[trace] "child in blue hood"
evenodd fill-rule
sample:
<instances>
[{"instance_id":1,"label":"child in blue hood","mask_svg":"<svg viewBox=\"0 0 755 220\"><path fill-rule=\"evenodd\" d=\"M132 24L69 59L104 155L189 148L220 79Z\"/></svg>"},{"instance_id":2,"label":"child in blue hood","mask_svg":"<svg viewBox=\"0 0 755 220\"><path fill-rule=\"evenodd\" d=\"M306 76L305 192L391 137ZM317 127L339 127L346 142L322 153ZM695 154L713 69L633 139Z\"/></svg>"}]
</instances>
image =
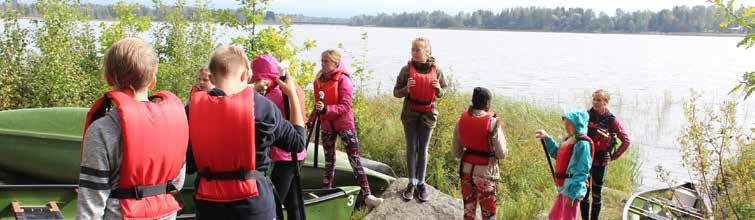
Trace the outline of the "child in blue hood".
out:
<instances>
[{"instance_id":1,"label":"child in blue hood","mask_svg":"<svg viewBox=\"0 0 755 220\"><path fill-rule=\"evenodd\" d=\"M545 130L537 130L534 136L539 139L544 139L547 152L550 156L556 158L555 172L554 177L557 187L558 195L550 211L549 216L549 220L576 220L580 204L586 193L588 176L592 163L592 141L587 135L587 127L589 119L589 115L583 111L567 112L563 117L564 127L568 134L559 145Z\"/></svg>"}]
</instances>

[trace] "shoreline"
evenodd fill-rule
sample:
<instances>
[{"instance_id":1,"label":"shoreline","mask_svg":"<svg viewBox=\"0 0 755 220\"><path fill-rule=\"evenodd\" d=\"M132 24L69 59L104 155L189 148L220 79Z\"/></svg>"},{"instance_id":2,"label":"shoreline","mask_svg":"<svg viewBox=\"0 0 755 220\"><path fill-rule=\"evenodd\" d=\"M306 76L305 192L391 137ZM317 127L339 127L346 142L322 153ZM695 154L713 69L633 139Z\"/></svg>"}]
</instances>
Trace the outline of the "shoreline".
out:
<instances>
[{"instance_id":1,"label":"shoreline","mask_svg":"<svg viewBox=\"0 0 755 220\"><path fill-rule=\"evenodd\" d=\"M618 35L647 35L670 36L692 36L715 37L745 37L746 33L736 33L714 32L587 32L565 31L528 30L493 29L462 28L431 28L409 27L372 26L361 26L345 24L319 24L293 23L297 25L311 25L334 26L363 27L361 28L381 28L404 29L434 30L443 30L466 31L502 32L512 32L535 33L558 33L581 34L595 34Z\"/></svg>"},{"instance_id":2,"label":"shoreline","mask_svg":"<svg viewBox=\"0 0 755 220\"><path fill-rule=\"evenodd\" d=\"M734 37L741 38L747 35L743 33L707 32L587 32L565 31L528 30L493 29L463 28L440 28L406 27L374 26L362 26L346 24L317 23L307 22L293 22L292 25L326 26L340 26L362 28L374 28L397 29L437 30L462 31L474 31L497 32L510 32L533 33L557 33L580 34L592 34L615 35L645 35L668 36L678 36L701 37ZM91 19L86 22L117 22L116 20L96 19ZM264 21L259 25L280 25L278 22ZM39 17L19 17L18 20L34 20ZM164 21L154 21L150 21L155 23Z\"/></svg>"}]
</instances>

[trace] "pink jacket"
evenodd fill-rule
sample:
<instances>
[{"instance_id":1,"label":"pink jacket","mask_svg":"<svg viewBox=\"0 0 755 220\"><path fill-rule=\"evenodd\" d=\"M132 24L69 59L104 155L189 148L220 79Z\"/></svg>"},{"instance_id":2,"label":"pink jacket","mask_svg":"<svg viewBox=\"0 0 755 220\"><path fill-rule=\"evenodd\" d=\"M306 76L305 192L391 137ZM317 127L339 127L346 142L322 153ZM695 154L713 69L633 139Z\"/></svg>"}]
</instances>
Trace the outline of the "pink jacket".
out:
<instances>
[{"instance_id":1,"label":"pink jacket","mask_svg":"<svg viewBox=\"0 0 755 220\"><path fill-rule=\"evenodd\" d=\"M260 55L253 60L252 65L252 72L253 70L252 81L255 82L261 80L266 80L272 82L264 96L272 101L278 108L281 112L283 117L287 118L288 112L285 111L284 106L283 94L276 82L279 77L278 63L276 59L269 55ZM275 146L271 146L269 154L273 162L282 161L291 161L292 159L290 153ZM303 99L304 93L302 89L298 86L296 95L300 97L300 103L303 117L306 118L306 107ZM297 159L301 161L306 159L307 151L303 150L297 154Z\"/></svg>"},{"instance_id":2,"label":"pink jacket","mask_svg":"<svg viewBox=\"0 0 755 220\"><path fill-rule=\"evenodd\" d=\"M334 116L338 116L337 119L330 121L321 121L321 129L327 131L332 131L355 130L354 116L352 108L352 96L353 91L351 78L349 74L344 74L339 78L338 87L338 93L339 95L338 104L334 105L327 105L323 114L323 115ZM347 71L342 63L340 63L337 68L337 69L330 73L324 74L322 77L329 80L335 72L345 72Z\"/></svg>"}]
</instances>

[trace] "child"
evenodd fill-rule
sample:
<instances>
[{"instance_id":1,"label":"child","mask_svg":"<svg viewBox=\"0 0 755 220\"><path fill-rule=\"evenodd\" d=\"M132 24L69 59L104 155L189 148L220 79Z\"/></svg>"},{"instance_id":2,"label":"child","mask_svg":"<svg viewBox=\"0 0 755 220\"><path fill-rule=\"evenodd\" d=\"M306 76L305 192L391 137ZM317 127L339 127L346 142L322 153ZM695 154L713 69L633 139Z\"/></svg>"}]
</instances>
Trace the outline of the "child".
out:
<instances>
[{"instance_id":1,"label":"child","mask_svg":"<svg viewBox=\"0 0 755 220\"><path fill-rule=\"evenodd\" d=\"M619 121L609 110L610 95L606 90L600 89L593 93L593 98L592 107L588 112L590 117L590 121L588 125L588 136L595 141L595 155L590 172L591 183L587 189L587 194L592 193L592 206L588 196L581 202L581 215L583 220L591 219L595 220L599 219L599 215L602 204L601 194L604 181L605 173L608 162L617 159L628 149L630 142L628 135ZM621 140L621 144L615 152L611 152L617 143L616 139Z\"/></svg>"},{"instance_id":2,"label":"child","mask_svg":"<svg viewBox=\"0 0 755 220\"><path fill-rule=\"evenodd\" d=\"M408 202L416 196L420 202L427 201L428 195L424 186L427 160L427 149L432 133L437 121L438 111L435 105L435 99L443 96L445 92L446 82L442 72L435 63L435 59L432 55L430 41L426 38L418 38L412 41L412 59L400 71L394 89L394 96L398 98L405 98L401 118L407 142L406 158L409 177L409 184L401 196Z\"/></svg>"},{"instance_id":3,"label":"child","mask_svg":"<svg viewBox=\"0 0 755 220\"><path fill-rule=\"evenodd\" d=\"M508 153L506 139L501 128L502 123L497 117L496 113L489 112L491 104L492 95L490 91L484 88L478 87L473 90L472 104L467 111L463 113L455 129L453 139L453 152L456 157L461 157L460 171L462 194L464 205L464 220L474 220L478 201L480 203L482 218L492 220L496 218L496 181L500 178L498 160L506 157Z\"/></svg>"},{"instance_id":4,"label":"child","mask_svg":"<svg viewBox=\"0 0 755 220\"><path fill-rule=\"evenodd\" d=\"M556 158L555 172L553 176L557 186L558 195L550 211L549 216L549 220L576 220L581 200L583 199L587 191L588 177L592 162L592 157L594 152L592 140L587 135L587 124L590 116L584 111L567 112L563 117L564 125L568 135L559 145L543 129L536 131L535 137L544 141L549 155Z\"/></svg>"},{"instance_id":5,"label":"child","mask_svg":"<svg viewBox=\"0 0 755 220\"><path fill-rule=\"evenodd\" d=\"M82 145L80 178L77 202L77 219L175 219L177 211L181 208L171 193L181 189L184 181L184 157L188 140L189 129L181 101L171 92L159 92L150 97L149 90L155 87L158 64L155 52L148 44L138 38L126 38L115 42L105 54L103 66L104 77L112 89L102 98L98 99L88 113ZM111 103L115 103L115 108L110 111Z\"/></svg>"},{"instance_id":6,"label":"child","mask_svg":"<svg viewBox=\"0 0 755 220\"><path fill-rule=\"evenodd\" d=\"M322 136L323 138L322 143L325 154L325 159L326 163L323 175L323 184L324 188L332 188L332 181L334 177L335 156L336 148L335 143L338 136L340 136L342 140L346 144L345 149L352 167L354 175L359 185L362 189L362 193L365 197L365 202L368 206L377 207L383 200L372 195L367 177L361 164L358 141L355 128L353 112L351 106L352 88L351 77L341 62L341 54L335 50L326 50L321 55L322 68L318 74L314 82L315 94L325 93L324 99L320 100L321 97L315 96L315 109L318 113L321 121Z\"/></svg>"},{"instance_id":7,"label":"child","mask_svg":"<svg viewBox=\"0 0 755 220\"><path fill-rule=\"evenodd\" d=\"M293 77L289 76L285 82L276 80L282 92L290 97L291 115L291 122L284 120L277 106L246 85L250 75L249 68L250 64L243 50L237 47L219 47L212 55L209 66L216 87L208 92L197 91L192 94L189 109L190 135L191 143L187 169L189 173L198 172L200 177L195 198L196 214L197 219L276 219L276 207L270 180L264 175L270 163L267 157L268 147L274 144L284 150L298 152L305 148L305 134L304 123Z\"/></svg>"},{"instance_id":8,"label":"child","mask_svg":"<svg viewBox=\"0 0 755 220\"><path fill-rule=\"evenodd\" d=\"M205 91L209 91L215 87L212 82L210 78L210 73L209 68L205 66L200 69L197 75L197 82L198 82L197 86L196 86L198 90Z\"/></svg>"},{"instance_id":9,"label":"child","mask_svg":"<svg viewBox=\"0 0 755 220\"><path fill-rule=\"evenodd\" d=\"M308 153L305 148L297 154L297 161L292 161L291 153L280 148L273 146L270 150L269 154L273 162L273 170L270 177L278 194L283 201L287 214L287 219L304 219L299 214L304 207L300 207L297 200L300 196L301 189L295 187L294 180L295 176L294 172L305 159ZM253 60L251 67L253 74L251 80L258 93L262 94L276 105L281 112L283 117L288 120L291 113L287 102L290 97L285 96L275 81L279 79L281 70L276 59L269 55L265 54L259 56ZM300 99L300 107L303 119L305 116L306 108L304 102ZM304 94L302 89L297 86L296 91L298 97L303 100Z\"/></svg>"}]
</instances>

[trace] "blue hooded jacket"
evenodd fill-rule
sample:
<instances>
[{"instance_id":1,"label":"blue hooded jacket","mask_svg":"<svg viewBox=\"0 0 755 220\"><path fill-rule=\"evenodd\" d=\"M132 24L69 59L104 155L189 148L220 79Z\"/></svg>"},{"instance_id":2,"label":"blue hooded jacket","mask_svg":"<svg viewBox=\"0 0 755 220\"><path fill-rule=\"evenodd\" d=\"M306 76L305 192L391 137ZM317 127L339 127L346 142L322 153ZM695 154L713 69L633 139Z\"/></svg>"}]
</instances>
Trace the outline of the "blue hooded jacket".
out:
<instances>
[{"instance_id":1,"label":"blue hooded jacket","mask_svg":"<svg viewBox=\"0 0 755 220\"><path fill-rule=\"evenodd\" d=\"M564 155L565 156L571 156L566 173L572 175L572 178L565 179L563 186L558 187L558 192L572 200L582 200L587 192L585 180L588 178L592 163L592 159L590 154L591 148L589 142L582 140L575 142L572 152L572 155ZM585 111L574 111L565 114L562 118L569 120L576 129L577 133L576 135L586 135L589 116ZM548 152L550 156L556 158L562 155L557 155L558 147L560 146L555 140L548 136L545 141ZM569 140L576 137L573 135L568 137L565 141L571 141Z\"/></svg>"}]
</instances>

